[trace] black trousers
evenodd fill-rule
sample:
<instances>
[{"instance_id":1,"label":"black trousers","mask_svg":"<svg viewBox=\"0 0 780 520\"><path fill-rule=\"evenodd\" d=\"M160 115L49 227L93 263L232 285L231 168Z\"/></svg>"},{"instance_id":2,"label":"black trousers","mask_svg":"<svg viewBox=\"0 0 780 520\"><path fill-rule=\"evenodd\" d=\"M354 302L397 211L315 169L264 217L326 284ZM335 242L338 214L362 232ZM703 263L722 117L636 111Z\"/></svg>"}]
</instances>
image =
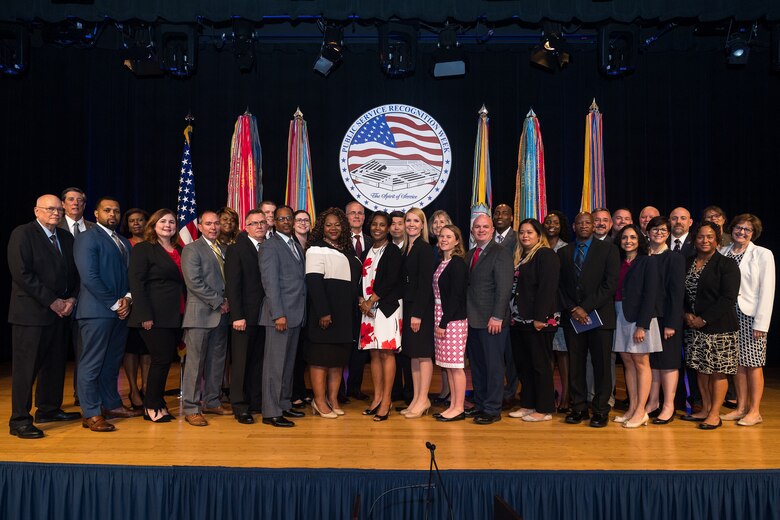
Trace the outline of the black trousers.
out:
<instances>
[{"instance_id":1,"label":"black trousers","mask_svg":"<svg viewBox=\"0 0 780 520\"><path fill-rule=\"evenodd\" d=\"M67 343L65 321L71 318L57 318L51 326L32 326L12 325L12 411L9 423L12 428L32 423L33 418L30 413L32 406L32 390L34 382L38 380L35 395L35 404L39 413L48 414L60 411L62 404L65 369L67 354Z\"/></svg>"},{"instance_id":2,"label":"black trousers","mask_svg":"<svg viewBox=\"0 0 780 520\"><path fill-rule=\"evenodd\" d=\"M300 335L296 355L295 364L293 370L293 386L292 401L300 400L302 401L307 398L308 394L305 381L305 374L307 366L304 356L304 345L307 340L306 328L303 328Z\"/></svg>"},{"instance_id":3,"label":"black trousers","mask_svg":"<svg viewBox=\"0 0 780 520\"><path fill-rule=\"evenodd\" d=\"M586 368L587 354L590 353L593 366L594 378L594 395L592 403L593 412L605 415L610 411L609 400L612 391L613 383L611 373L611 356L614 330L594 329L577 335L572 328L566 327L564 333L570 360L570 393L573 411L586 412L588 407L587 397Z\"/></svg>"},{"instance_id":4,"label":"black trousers","mask_svg":"<svg viewBox=\"0 0 780 520\"><path fill-rule=\"evenodd\" d=\"M539 413L550 414L555 413L555 405L552 361L553 357L552 342L554 333L546 332L538 332L531 327L527 328L511 327L510 332L514 361L521 385L520 404L523 408L535 409Z\"/></svg>"},{"instance_id":5,"label":"black trousers","mask_svg":"<svg viewBox=\"0 0 780 520\"><path fill-rule=\"evenodd\" d=\"M150 354L151 360L147 381L147 390L144 397L144 406L149 409L160 410L166 406L164 398L165 388L171 363L176 357L178 344L181 337L181 328L167 328L153 327L149 330L139 329L140 334Z\"/></svg>"},{"instance_id":6,"label":"black trousers","mask_svg":"<svg viewBox=\"0 0 780 520\"><path fill-rule=\"evenodd\" d=\"M262 371L265 340L265 328L254 325L248 325L244 331L231 330L232 346L232 355L230 397L233 410L235 414L246 413L250 410L260 410L262 403L261 397L262 387Z\"/></svg>"}]
</instances>

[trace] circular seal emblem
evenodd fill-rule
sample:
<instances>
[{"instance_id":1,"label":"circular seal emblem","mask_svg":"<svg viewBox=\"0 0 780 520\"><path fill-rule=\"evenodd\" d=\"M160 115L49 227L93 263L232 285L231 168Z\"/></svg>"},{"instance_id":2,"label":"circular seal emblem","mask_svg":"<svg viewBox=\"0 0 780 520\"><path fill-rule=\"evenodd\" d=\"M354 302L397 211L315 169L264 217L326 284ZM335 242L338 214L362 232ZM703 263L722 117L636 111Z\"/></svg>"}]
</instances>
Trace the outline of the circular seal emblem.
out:
<instances>
[{"instance_id":1,"label":"circular seal emblem","mask_svg":"<svg viewBox=\"0 0 780 520\"><path fill-rule=\"evenodd\" d=\"M447 182L451 169L451 149L447 136L437 121L424 111L408 105L388 104L367 111L352 124L344 136L340 149L339 166L342 179L353 198L371 210L405 211L413 207L424 207L429 204L440 194Z\"/></svg>"}]
</instances>

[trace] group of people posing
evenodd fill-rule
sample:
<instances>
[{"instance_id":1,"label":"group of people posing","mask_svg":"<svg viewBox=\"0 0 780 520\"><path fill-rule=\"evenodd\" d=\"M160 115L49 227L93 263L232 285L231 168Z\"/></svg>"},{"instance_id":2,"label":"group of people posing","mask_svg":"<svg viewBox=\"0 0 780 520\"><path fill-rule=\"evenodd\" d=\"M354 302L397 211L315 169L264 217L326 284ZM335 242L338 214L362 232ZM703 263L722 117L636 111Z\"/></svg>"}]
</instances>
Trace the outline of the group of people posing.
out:
<instances>
[{"instance_id":1,"label":"group of people posing","mask_svg":"<svg viewBox=\"0 0 780 520\"><path fill-rule=\"evenodd\" d=\"M156 424L174 420L164 398L169 367L182 344L187 348L181 387L184 420L192 426L208 426L205 414L232 415L242 424L254 424L253 413L261 413L263 424L292 428L309 402L314 416L337 420L346 394L370 401L363 414L380 423L392 416L394 400L406 399L396 410L407 420L427 415L434 363L441 367L445 408L432 416L443 423L467 419L482 425L495 423L520 386L519 407L507 415L528 422L551 421L555 412L565 413L565 423L606 427L614 398L615 353L620 353L629 399L626 412L611 419L626 428L672 422L676 408L688 409L682 417L710 431L730 419L745 427L759 424L766 342L774 295L773 253L753 243L762 233L761 221L752 214L737 215L727 226L724 211L710 205L695 229L688 210L676 207L667 218L651 207L644 208L636 225L629 210L580 212L571 227L562 211L550 211L542 223L532 217L515 223L512 208L505 204L473 219L470 230L473 248L445 211L435 211L429 220L421 209L369 215L357 201L321 212L313 223L309 213L266 201L244 216L244 232L232 208L200 213L200 238L181 247L175 211L161 209L150 215L135 207L121 216L119 202L107 196L97 201L94 224L83 219L86 198L81 190L69 187L61 196L43 195L35 202L35 220L13 230L7 251L12 284L9 320L13 328L12 413L9 432L21 438L41 438L44 432L32 424L32 388L37 378L35 423L82 419L83 427L102 432L116 429L107 419L140 416ZM83 415L61 409L67 342L72 335L77 357L76 389ZM117 392L118 370L123 363L130 384L129 407ZM733 411L720 415L728 387L727 376L732 376L737 399ZM361 394L364 362L370 362L373 396ZM466 358L469 362L473 393L467 402ZM560 392L553 385L556 364L560 375ZM307 394L304 375L307 369L313 393ZM143 384L136 383L138 366L143 366ZM222 400L224 386L229 386L229 405Z\"/></svg>"}]
</instances>

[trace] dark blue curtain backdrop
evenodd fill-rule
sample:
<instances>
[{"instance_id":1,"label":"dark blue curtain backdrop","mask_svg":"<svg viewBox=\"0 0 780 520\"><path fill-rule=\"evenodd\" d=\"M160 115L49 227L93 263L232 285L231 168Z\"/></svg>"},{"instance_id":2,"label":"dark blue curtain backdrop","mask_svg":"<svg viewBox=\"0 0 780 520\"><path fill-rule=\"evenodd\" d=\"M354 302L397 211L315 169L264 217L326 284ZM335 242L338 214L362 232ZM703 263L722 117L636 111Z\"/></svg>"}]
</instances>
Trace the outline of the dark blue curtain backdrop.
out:
<instances>
[{"instance_id":1,"label":"dark blue curtain backdrop","mask_svg":"<svg viewBox=\"0 0 780 520\"><path fill-rule=\"evenodd\" d=\"M765 236L758 242L773 249L780 224L775 212L780 104L780 76L769 71L769 50L754 47L749 65L741 70L727 69L721 47L699 51L690 40L671 41L640 55L634 75L611 81L598 74L595 44L574 46L571 66L563 72L551 74L528 67L529 45L468 45L469 73L462 79L434 80L427 71L432 48L421 45L416 75L390 81L380 72L375 45L359 44L348 48L343 64L326 79L311 71L318 45L260 45L255 72L241 75L232 54L202 47L195 76L186 80L168 78L138 79L122 66L118 50L34 47L28 73L19 78L0 78L0 156L5 181L8 217L0 233L0 243L5 244L13 226L31 219L35 198L42 193L58 193L68 185L83 186L91 202L106 194L115 194L125 207L175 208L184 116L190 111L196 118L192 149L199 209L225 205L231 138L237 116L248 108L258 119L263 151L264 197L281 200L285 186L288 123L299 106L308 120L317 207L342 206L350 199L337 171L339 145L350 123L365 111L386 103L404 103L426 110L443 126L452 145L453 171L444 192L427 210L446 209L462 227L467 224L478 111L484 102L490 112L490 145L494 203L513 201L518 145L523 118L531 106L539 117L544 141L550 209L559 208L572 216L578 211L582 184L584 121L590 101L595 97L603 114L607 200L609 207L628 206L636 216L643 205L653 204L666 213L679 204L690 208L696 218L707 204L720 204L729 215L750 210L765 220ZM0 342L0 358L9 354L7 329ZM2 314L8 301L0 299ZM7 274L0 277L7 290Z\"/></svg>"},{"instance_id":2,"label":"dark blue curtain backdrop","mask_svg":"<svg viewBox=\"0 0 780 520\"><path fill-rule=\"evenodd\" d=\"M192 519L350 519L355 496L361 496L360 519L426 519L425 485L429 479L426 471L259 469L55 465L0 463L0 509L9 519L62 519L107 518L118 520L187 518ZM774 470L705 472L689 471L608 472L604 471L442 471L444 488L450 497L454 519L493 519L493 497L498 494L525 519L634 519L638 520L677 519L780 519L780 472ZM430 519L449 519L446 501L438 483L432 494ZM376 500L371 517L367 514ZM413 489L396 489L415 485Z\"/></svg>"}]
</instances>

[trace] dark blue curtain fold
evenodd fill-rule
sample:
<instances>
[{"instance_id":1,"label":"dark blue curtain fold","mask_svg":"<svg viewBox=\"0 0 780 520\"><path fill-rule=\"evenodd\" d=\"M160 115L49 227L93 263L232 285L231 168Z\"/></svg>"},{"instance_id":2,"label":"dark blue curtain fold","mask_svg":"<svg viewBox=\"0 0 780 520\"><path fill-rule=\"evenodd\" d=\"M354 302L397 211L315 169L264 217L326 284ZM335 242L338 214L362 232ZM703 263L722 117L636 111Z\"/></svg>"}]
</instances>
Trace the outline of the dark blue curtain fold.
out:
<instances>
[{"instance_id":1,"label":"dark blue curtain fold","mask_svg":"<svg viewBox=\"0 0 780 520\"><path fill-rule=\"evenodd\" d=\"M186 518L190 520L250 518L255 519L349 519L356 495L361 497L361 519L424 518L427 505L425 487L402 488L427 484L427 471L386 471L319 469L251 469L208 467L142 467L0 463L0 511L4 518L65 519L107 518L117 520ZM502 496L524 519L650 519L671 518L700 519L780 519L780 470L754 471L449 471L442 471L443 483L452 502L453 519L492 519L494 495ZM429 519L449 518L445 497L438 487L432 493ZM395 489L379 500L374 502L383 492ZM367 516L373 503L372 517Z\"/></svg>"}]
</instances>

